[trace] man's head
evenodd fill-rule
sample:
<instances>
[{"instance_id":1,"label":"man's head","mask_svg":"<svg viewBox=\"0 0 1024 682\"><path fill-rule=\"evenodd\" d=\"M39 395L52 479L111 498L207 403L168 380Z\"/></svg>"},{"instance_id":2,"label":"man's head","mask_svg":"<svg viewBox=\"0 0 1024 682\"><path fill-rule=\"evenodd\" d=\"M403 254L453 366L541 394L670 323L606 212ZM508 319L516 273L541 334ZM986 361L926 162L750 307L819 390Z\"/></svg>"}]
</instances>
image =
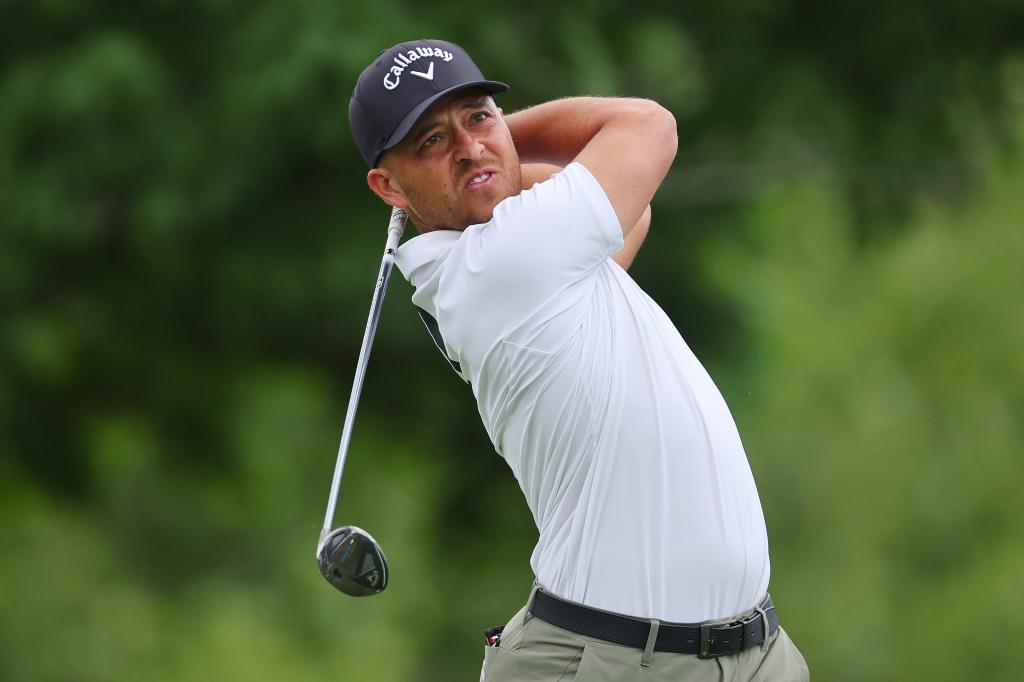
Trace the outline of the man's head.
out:
<instances>
[{"instance_id":1,"label":"man's head","mask_svg":"<svg viewBox=\"0 0 1024 682\"><path fill-rule=\"evenodd\" d=\"M501 112L489 95L507 90L505 84L486 80L467 54L455 44L434 40L421 40L394 46L381 53L361 74L349 105L350 123L354 139L370 169L367 178L370 188L389 204L407 209L420 231L458 229L489 220L497 203L522 189L518 156Z\"/></svg>"}]
</instances>

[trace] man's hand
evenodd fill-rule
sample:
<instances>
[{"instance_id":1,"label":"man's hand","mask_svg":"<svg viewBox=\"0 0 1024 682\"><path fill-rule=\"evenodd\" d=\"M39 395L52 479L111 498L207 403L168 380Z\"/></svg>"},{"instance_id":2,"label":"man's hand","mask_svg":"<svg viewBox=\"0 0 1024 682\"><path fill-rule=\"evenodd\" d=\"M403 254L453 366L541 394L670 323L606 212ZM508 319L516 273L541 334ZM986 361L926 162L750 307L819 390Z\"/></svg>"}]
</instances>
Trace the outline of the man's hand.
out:
<instances>
[{"instance_id":1,"label":"man's hand","mask_svg":"<svg viewBox=\"0 0 1024 682\"><path fill-rule=\"evenodd\" d=\"M649 204L639 219L628 232L624 231L624 247L610 257L623 269L628 269L635 257L648 232L651 219L651 210ZM523 190L529 189L535 184L546 180L555 173L562 170L558 165L537 163L527 163L521 165Z\"/></svg>"},{"instance_id":2,"label":"man's hand","mask_svg":"<svg viewBox=\"0 0 1024 682\"><path fill-rule=\"evenodd\" d=\"M654 102L640 99L579 97L548 102L507 116L506 120L522 162L537 161L564 165L577 160L595 176L611 202L626 238L641 218L674 159L678 143L675 120L671 113Z\"/></svg>"}]
</instances>

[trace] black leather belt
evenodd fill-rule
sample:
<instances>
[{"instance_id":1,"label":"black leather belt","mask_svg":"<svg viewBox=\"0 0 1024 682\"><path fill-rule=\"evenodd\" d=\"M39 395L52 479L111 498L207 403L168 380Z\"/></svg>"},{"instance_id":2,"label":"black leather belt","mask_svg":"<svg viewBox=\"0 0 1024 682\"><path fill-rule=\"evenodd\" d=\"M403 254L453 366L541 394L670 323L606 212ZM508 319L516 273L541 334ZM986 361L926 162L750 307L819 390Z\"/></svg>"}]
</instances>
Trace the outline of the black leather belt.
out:
<instances>
[{"instance_id":1,"label":"black leather belt","mask_svg":"<svg viewBox=\"0 0 1024 682\"><path fill-rule=\"evenodd\" d=\"M753 614L741 620L715 624L692 624L660 623L653 650L677 653L696 654L701 658L710 658L737 653L744 649L760 645L778 629L778 618L770 596L766 596ZM612 643L645 649L652 626L652 621L617 614L566 601L538 589L531 603L530 614L551 624L584 636L598 638ZM768 633L764 634L766 621Z\"/></svg>"}]
</instances>

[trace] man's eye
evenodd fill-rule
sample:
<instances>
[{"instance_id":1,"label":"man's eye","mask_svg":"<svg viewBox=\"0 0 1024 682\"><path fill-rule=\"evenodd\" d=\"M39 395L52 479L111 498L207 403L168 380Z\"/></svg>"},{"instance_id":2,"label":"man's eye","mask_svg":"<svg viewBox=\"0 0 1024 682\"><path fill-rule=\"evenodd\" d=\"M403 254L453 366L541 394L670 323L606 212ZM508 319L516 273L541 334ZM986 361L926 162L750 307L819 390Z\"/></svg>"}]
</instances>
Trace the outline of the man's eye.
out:
<instances>
[{"instance_id":1,"label":"man's eye","mask_svg":"<svg viewBox=\"0 0 1024 682\"><path fill-rule=\"evenodd\" d=\"M472 119L476 122L480 122L487 118L488 116L487 112L478 112L473 115Z\"/></svg>"},{"instance_id":2,"label":"man's eye","mask_svg":"<svg viewBox=\"0 0 1024 682\"><path fill-rule=\"evenodd\" d=\"M440 141L440 134L434 134L427 138L423 143L423 147L428 147L433 145Z\"/></svg>"}]
</instances>

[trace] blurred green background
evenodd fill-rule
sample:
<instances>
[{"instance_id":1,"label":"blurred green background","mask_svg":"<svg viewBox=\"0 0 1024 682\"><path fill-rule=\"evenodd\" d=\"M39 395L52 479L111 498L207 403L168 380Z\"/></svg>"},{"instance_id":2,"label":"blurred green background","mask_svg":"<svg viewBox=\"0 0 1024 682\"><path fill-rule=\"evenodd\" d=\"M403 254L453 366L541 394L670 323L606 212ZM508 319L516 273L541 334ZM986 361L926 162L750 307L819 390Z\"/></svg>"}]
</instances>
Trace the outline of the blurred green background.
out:
<instances>
[{"instance_id":1,"label":"blurred green background","mask_svg":"<svg viewBox=\"0 0 1024 682\"><path fill-rule=\"evenodd\" d=\"M369 192L347 125L347 101L358 72L383 48L401 40L437 36L464 44L488 76L513 85L498 101L507 110L574 93L651 96L679 118L680 156L654 203L654 224L631 274L661 303L715 378L737 418L766 512L773 559L772 589L783 621L819 680L1011 680L1023 669L1024 541L1024 5L1008 0L910 0L894 3L739 0L715 3L468 3L286 1L120 2L41 0L0 6L0 680L477 680L484 628L505 621L528 596L534 527L516 482L485 436L470 392L439 357L408 300L412 288L393 278L373 354L339 506L338 521L370 528L390 556L393 584L372 600L345 599L319 577L313 555L389 212Z\"/></svg>"}]
</instances>

